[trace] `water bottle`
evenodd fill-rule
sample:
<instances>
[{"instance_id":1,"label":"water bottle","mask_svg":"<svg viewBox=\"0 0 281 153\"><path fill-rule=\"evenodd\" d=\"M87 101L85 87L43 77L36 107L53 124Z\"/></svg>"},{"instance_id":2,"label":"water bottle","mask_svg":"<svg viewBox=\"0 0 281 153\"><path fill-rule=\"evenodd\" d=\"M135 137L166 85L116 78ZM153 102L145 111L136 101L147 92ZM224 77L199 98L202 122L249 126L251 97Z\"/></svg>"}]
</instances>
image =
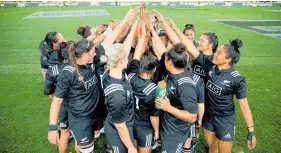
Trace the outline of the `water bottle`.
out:
<instances>
[{"instance_id":1,"label":"water bottle","mask_svg":"<svg viewBox=\"0 0 281 153\"><path fill-rule=\"evenodd\" d=\"M159 82L158 82L156 90L156 97L159 98L165 99L166 95L166 87L167 85L165 81L163 80ZM155 103L155 108L157 109L161 109L160 108L156 106L156 105Z\"/></svg>"}]
</instances>

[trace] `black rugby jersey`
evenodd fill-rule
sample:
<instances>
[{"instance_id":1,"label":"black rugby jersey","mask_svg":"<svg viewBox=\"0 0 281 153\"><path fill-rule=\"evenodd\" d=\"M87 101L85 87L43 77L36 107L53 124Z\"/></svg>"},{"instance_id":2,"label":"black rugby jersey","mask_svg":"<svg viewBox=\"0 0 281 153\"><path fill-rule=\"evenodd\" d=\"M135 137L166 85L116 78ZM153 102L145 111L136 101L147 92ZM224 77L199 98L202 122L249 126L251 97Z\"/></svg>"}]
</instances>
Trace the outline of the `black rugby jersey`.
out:
<instances>
[{"instance_id":1,"label":"black rugby jersey","mask_svg":"<svg viewBox=\"0 0 281 153\"><path fill-rule=\"evenodd\" d=\"M206 102L205 104L206 108L206 112L213 115L224 116L229 116L234 114L235 112L234 100L234 96L235 94L237 99L242 99L247 97L246 94L246 84L245 80L243 76L241 76L239 72L232 68L223 70L219 70L212 62L210 65L209 59L207 59L204 55L200 54L196 60L200 63L207 73L206 74L206 83L205 81L206 89Z\"/></svg>"},{"instance_id":2,"label":"black rugby jersey","mask_svg":"<svg viewBox=\"0 0 281 153\"><path fill-rule=\"evenodd\" d=\"M57 64L59 65L55 65L51 67L50 68L46 73L46 76L44 84L44 94L46 95L50 95L54 93L55 91L56 86L58 77L62 70L67 64Z\"/></svg>"},{"instance_id":3,"label":"black rugby jersey","mask_svg":"<svg viewBox=\"0 0 281 153\"><path fill-rule=\"evenodd\" d=\"M205 79L206 74L205 70L197 60L193 60L192 63L192 69L193 73L198 75L204 79ZM201 54L203 55L201 56L204 56L206 60L206 62L209 62L207 63L212 64L213 55L208 56L206 55Z\"/></svg>"},{"instance_id":4,"label":"black rugby jersey","mask_svg":"<svg viewBox=\"0 0 281 153\"><path fill-rule=\"evenodd\" d=\"M191 77L195 84L197 91L197 102L200 103L204 103L205 101L205 84L203 78L196 74L195 74L189 70L187 70L186 73L189 73L187 74Z\"/></svg>"},{"instance_id":5,"label":"black rugby jersey","mask_svg":"<svg viewBox=\"0 0 281 153\"><path fill-rule=\"evenodd\" d=\"M139 74L139 68L140 62L137 60L132 60L131 64L129 68L130 73L128 74L128 78L132 86L133 91L134 95L135 109L135 125L140 125L146 128L151 128L152 126L150 119L150 116L159 116L159 110L155 108L156 89L157 85L151 81L153 80L149 80L143 79L138 76Z\"/></svg>"},{"instance_id":6,"label":"black rugby jersey","mask_svg":"<svg viewBox=\"0 0 281 153\"><path fill-rule=\"evenodd\" d=\"M41 54L40 60L41 66L41 68L45 69L49 69L52 66L59 64L63 62L63 57L62 57L60 49L56 50L48 50L46 47L45 41L43 41L45 40L41 41L39 47Z\"/></svg>"},{"instance_id":7,"label":"black rugby jersey","mask_svg":"<svg viewBox=\"0 0 281 153\"><path fill-rule=\"evenodd\" d=\"M201 76L194 73L187 69L185 69L187 75L191 78L192 78L196 86L197 90L197 95L198 103L204 103L205 99L205 87L204 80ZM158 76L156 80L157 80L157 82L165 78L168 74L168 72L165 67L165 53L163 53L161 57L160 64L158 65L161 65L157 67Z\"/></svg>"},{"instance_id":8,"label":"black rugby jersey","mask_svg":"<svg viewBox=\"0 0 281 153\"><path fill-rule=\"evenodd\" d=\"M197 114L198 107L197 100L197 90L194 82L190 75L186 72L183 72L179 74L170 74L169 72L167 79L166 78L167 86L166 88L167 92L167 96L170 100L171 105L176 108L180 110L185 110L192 114ZM162 116L161 117L161 129L165 134L172 135L177 135L184 134L189 131L191 125L187 122L177 118L171 114L167 112L163 112Z\"/></svg>"},{"instance_id":9,"label":"black rugby jersey","mask_svg":"<svg viewBox=\"0 0 281 153\"><path fill-rule=\"evenodd\" d=\"M98 83L98 79L95 74L95 68L92 64L90 65L77 65L77 66L79 70L80 77L76 71L78 71L73 67L75 66L69 65L65 66L59 76L57 86L55 92L55 96L61 98L65 97L66 93L68 95L69 101L69 110L72 115L76 117L89 117L94 115L94 112L97 105L99 101L100 95L100 89Z\"/></svg>"},{"instance_id":10,"label":"black rugby jersey","mask_svg":"<svg viewBox=\"0 0 281 153\"><path fill-rule=\"evenodd\" d=\"M125 73L123 73L122 79L112 78L114 77L109 76L109 72L105 72L102 77L102 88L104 93L105 99L105 103L107 108L108 114L106 118L105 124L109 124L111 127L115 129L114 123L119 123L126 122L127 127L133 127L134 118L133 97L133 93L132 88Z\"/></svg>"}]
</instances>

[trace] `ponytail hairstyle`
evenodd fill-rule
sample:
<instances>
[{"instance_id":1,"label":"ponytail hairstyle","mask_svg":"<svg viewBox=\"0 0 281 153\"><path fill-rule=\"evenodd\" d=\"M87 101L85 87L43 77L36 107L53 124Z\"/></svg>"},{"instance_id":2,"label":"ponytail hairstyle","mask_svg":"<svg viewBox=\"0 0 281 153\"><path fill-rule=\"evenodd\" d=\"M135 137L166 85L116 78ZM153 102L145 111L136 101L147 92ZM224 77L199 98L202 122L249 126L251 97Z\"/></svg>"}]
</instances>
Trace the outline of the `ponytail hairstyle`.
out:
<instances>
[{"instance_id":1,"label":"ponytail hairstyle","mask_svg":"<svg viewBox=\"0 0 281 153\"><path fill-rule=\"evenodd\" d=\"M186 30L191 30L189 29L193 30L194 33L195 31L195 29L193 24L186 24L184 30L183 29L183 34L184 34Z\"/></svg>"},{"instance_id":2,"label":"ponytail hairstyle","mask_svg":"<svg viewBox=\"0 0 281 153\"><path fill-rule=\"evenodd\" d=\"M88 25L83 25L85 26L80 26L77 30L77 34L81 35L83 38L86 38L91 35L91 29L92 27Z\"/></svg>"},{"instance_id":3,"label":"ponytail hairstyle","mask_svg":"<svg viewBox=\"0 0 281 153\"><path fill-rule=\"evenodd\" d=\"M123 59L126 55L127 56L124 49L123 44L119 43L114 43L116 44L113 44L110 48L105 54L106 59L103 60L106 61L106 69L109 70L109 69L117 67L118 65L119 60Z\"/></svg>"},{"instance_id":4,"label":"ponytail hairstyle","mask_svg":"<svg viewBox=\"0 0 281 153\"><path fill-rule=\"evenodd\" d=\"M212 52L215 53L217 49L218 45L219 42L218 37L215 33L211 32L207 32L202 34L208 37L208 41L212 44Z\"/></svg>"},{"instance_id":5,"label":"ponytail hairstyle","mask_svg":"<svg viewBox=\"0 0 281 153\"><path fill-rule=\"evenodd\" d=\"M186 61L189 61L189 54L187 54L186 49L186 47L181 43L179 43L177 44L166 53L166 55L168 59L168 60L172 60L173 63L176 68L184 68L188 66L188 62Z\"/></svg>"},{"instance_id":6,"label":"ponytail hairstyle","mask_svg":"<svg viewBox=\"0 0 281 153\"><path fill-rule=\"evenodd\" d=\"M86 88L85 80L84 82L84 77L80 74L78 66L76 63L76 59L81 57L83 54L88 52L94 47L94 43L93 42L88 40L85 38L84 38L79 41L74 43L71 43L69 46L69 60L72 61L73 61L73 63L75 70L77 73L79 77L78 80L83 82Z\"/></svg>"},{"instance_id":7,"label":"ponytail hairstyle","mask_svg":"<svg viewBox=\"0 0 281 153\"><path fill-rule=\"evenodd\" d=\"M140 62L140 67L139 72L142 73L152 73L152 75L155 71L157 66L158 66L158 62L156 58L154 56L144 55L143 55Z\"/></svg>"},{"instance_id":8,"label":"ponytail hairstyle","mask_svg":"<svg viewBox=\"0 0 281 153\"><path fill-rule=\"evenodd\" d=\"M53 43L57 43L58 42L57 35L59 33L55 32L48 32L45 37L44 42L47 50L52 50L53 48Z\"/></svg>"},{"instance_id":9,"label":"ponytail hairstyle","mask_svg":"<svg viewBox=\"0 0 281 153\"><path fill-rule=\"evenodd\" d=\"M228 44L226 44L222 45L226 48L227 52L227 58L232 58L232 60L230 64L231 65L235 65L240 59L240 52L239 47L240 49L243 45L243 41L237 38L230 40Z\"/></svg>"}]
</instances>

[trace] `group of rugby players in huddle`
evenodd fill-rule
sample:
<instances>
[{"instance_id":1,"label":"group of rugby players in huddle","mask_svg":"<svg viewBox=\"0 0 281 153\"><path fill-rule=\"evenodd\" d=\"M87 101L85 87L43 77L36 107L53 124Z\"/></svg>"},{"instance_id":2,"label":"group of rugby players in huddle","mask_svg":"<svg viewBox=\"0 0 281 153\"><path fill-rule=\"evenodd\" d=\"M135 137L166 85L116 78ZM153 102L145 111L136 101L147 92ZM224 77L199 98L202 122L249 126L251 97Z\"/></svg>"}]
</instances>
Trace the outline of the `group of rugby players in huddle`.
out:
<instances>
[{"instance_id":1,"label":"group of rugby players in huddle","mask_svg":"<svg viewBox=\"0 0 281 153\"><path fill-rule=\"evenodd\" d=\"M99 137L101 131L104 131L107 142L107 151L114 153L150 153L154 145L161 142L162 153L192 153L196 145L196 139L199 135L199 128L202 127L204 137L209 147L209 153L231 153L235 132L235 117L234 94L237 99L244 119L246 123L248 132L247 140L249 149L255 149L256 141L252 114L248 104L245 78L233 67L240 59L240 49L244 43L237 38L218 47L218 37L215 33L207 32L202 34L199 41L194 40L195 30L193 24L187 24L182 32L172 19L165 19L162 14L154 10L149 13L144 5L128 11L123 20L114 20L109 23L95 27L87 26L80 26L77 31L83 38L78 41L65 41L62 35L56 32L48 32L44 40L40 43L41 57L41 72L45 82L44 93L52 98L50 113L48 140L52 144L58 145L60 153L67 152L70 135L75 139L75 151L83 153L89 153L94 152L95 139ZM164 99L156 96L157 83L163 80L166 84L166 95Z\"/></svg>"}]
</instances>

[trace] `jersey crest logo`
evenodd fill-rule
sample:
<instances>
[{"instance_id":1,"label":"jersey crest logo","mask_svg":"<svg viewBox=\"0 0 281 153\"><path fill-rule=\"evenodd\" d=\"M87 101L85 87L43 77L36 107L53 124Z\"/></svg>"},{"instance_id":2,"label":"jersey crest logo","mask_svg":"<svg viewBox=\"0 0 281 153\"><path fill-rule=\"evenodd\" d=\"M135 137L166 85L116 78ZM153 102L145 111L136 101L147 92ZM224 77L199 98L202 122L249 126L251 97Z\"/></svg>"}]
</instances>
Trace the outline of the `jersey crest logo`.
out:
<instances>
[{"instance_id":1,"label":"jersey crest logo","mask_svg":"<svg viewBox=\"0 0 281 153\"><path fill-rule=\"evenodd\" d=\"M169 89L172 94L175 95L174 91L176 88L172 86L169 88ZM163 95L167 93L162 93Z\"/></svg>"},{"instance_id":2,"label":"jersey crest logo","mask_svg":"<svg viewBox=\"0 0 281 153\"><path fill-rule=\"evenodd\" d=\"M222 91L222 88L218 86L209 80L208 81L206 85L207 89L210 91L214 94L218 96L220 96Z\"/></svg>"},{"instance_id":3,"label":"jersey crest logo","mask_svg":"<svg viewBox=\"0 0 281 153\"><path fill-rule=\"evenodd\" d=\"M224 86L230 87L230 85L231 81L227 80L223 80L225 81L221 82L221 84L226 85Z\"/></svg>"},{"instance_id":4,"label":"jersey crest logo","mask_svg":"<svg viewBox=\"0 0 281 153\"><path fill-rule=\"evenodd\" d=\"M193 69L193 72L196 74L200 75L205 76L205 71L201 66L197 65L195 65Z\"/></svg>"}]
</instances>

